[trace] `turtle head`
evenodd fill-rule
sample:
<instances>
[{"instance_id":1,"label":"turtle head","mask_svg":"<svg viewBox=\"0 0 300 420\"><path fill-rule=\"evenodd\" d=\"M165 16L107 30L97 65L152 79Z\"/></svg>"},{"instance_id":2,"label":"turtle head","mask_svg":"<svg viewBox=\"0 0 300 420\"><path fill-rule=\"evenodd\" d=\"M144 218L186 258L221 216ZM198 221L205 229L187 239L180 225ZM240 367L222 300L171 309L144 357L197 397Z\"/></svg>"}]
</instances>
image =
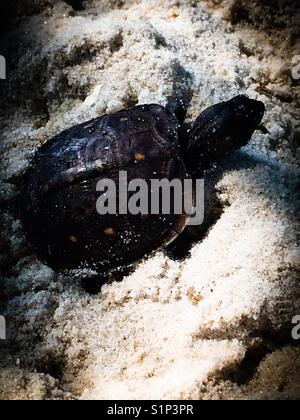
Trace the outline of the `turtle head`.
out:
<instances>
[{"instance_id":1,"label":"turtle head","mask_svg":"<svg viewBox=\"0 0 300 420\"><path fill-rule=\"evenodd\" d=\"M250 140L255 130L260 129L262 120L265 112L265 107L263 103L259 101L253 100L244 95L240 95L227 102L223 102L209 108L200 114L188 136L187 148L186 153L187 166L191 166L205 169L211 164L223 157L230 154L241 147L246 145Z\"/></svg>"}]
</instances>

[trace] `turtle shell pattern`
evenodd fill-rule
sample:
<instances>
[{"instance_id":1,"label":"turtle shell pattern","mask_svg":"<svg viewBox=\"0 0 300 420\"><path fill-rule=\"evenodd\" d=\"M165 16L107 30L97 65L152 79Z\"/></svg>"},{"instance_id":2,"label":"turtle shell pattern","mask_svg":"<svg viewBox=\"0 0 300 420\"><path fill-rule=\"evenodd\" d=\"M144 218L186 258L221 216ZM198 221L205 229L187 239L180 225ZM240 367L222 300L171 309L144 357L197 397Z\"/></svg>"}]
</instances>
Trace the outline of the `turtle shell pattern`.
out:
<instances>
[{"instance_id":1,"label":"turtle shell pattern","mask_svg":"<svg viewBox=\"0 0 300 420\"><path fill-rule=\"evenodd\" d=\"M179 125L175 115L158 105L144 105L103 116L67 130L44 144L38 151L24 179L24 186L21 197L21 218L29 241L35 250L39 258L55 270L82 268L91 268L107 270L132 263L145 255L176 238L186 225L187 219L186 214L178 215L141 215L98 215L96 208L96 203L100 193L96 191L97 182L102 179L110 179L118 183L120 171L127 171L128 181L141 178L149 183L151 179L185 179L187 174L181 156L178 135Z\"/></svg>"}]
</instances>

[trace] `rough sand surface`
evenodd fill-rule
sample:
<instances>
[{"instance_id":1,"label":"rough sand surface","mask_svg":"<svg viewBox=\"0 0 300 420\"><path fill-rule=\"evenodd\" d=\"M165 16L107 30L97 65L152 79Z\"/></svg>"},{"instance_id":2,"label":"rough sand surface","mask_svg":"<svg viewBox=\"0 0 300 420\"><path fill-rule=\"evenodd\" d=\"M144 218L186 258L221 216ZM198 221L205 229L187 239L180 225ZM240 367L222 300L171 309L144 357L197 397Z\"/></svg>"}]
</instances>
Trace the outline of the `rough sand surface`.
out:
<instances>
[{"instance_id":1,"label":"rough sand surface","mask_svg":"<svg viewBox=\"0 0 300 420\"><path fill-rule=\"evenodd\" d=\"M291 78L291 58L300 53L299 34L299 9L295 1L236 1L150 0L112 1L98 0L73 2L73 8L64 1L30 0L12 8L7 1L1 8L1 17L11 15L12 25L4 18L0 53L7 57L9 78L1 87L0 151L1 227L1 271L0 312L6 315L8 322L8 340L1 343L0 399L198 398L236 398L273 399L300 398L300 346L291 339L292 319L300 310L299 265L299 186L300 94L299 83ZM270 132L268 136L256 133L248 150L240 152L223 162L207 181L209 196L205 228L191 231L188 237L196 240L183 260L159 252L139 263L134 271L122 281L105 285L100 294L92 296L83 291L80 284L80 275L59 276L36 260L26 245L18 217L17 206L22 176L39 145L64 129L94 117L138 103L165 103L167 95L182 93L191 98L188 118L194 119L203 108L229 98L241 92L265 102L267 109L265 124ZM293 97L291 104L262 94L253 79ZM186 237L179 246L186 246Z\"/></svg>"}]
</instances>

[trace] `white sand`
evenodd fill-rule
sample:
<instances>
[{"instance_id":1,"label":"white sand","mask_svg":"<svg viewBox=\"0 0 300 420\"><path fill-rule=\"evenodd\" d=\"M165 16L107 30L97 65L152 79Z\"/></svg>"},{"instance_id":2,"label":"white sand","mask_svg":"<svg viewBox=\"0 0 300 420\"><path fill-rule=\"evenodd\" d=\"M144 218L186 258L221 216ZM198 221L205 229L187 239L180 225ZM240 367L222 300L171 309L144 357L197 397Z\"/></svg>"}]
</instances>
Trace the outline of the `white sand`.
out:
<instances>
[{"instance_id":1,"label":"white sand","mask_svg":"<svg viewBox=\"0 0 300 420\"><path fill-rule=\"evenodd\" d=\"M291 339L292 319L300 310L299 265L299 182L297 164L299 153L299 84L293 83L290 74L292 57L300 52L297 36L299 16L288 12L293 2L283 1L285 13L276 12L278 7L261 6L262 10L248 6L250 24L243 21L233 24L237 4L249 3L241 1L200 1L184 0L86 1L86 10L76 13L62 1L31 1L37 14L19 23L3 42L15 65L7 82L9 102L2 97L0 186L1 190L1 264L3 273L0 307L7 317L9 340L1 344L0 399L114 398L145 399L291 398L300 397L300 350ZM96 116L136 103L164 102L167 95L188 89L193 94L188 118L195 118L205 107L243 92L265 102L267 109L265 123L270 132L268 136L256 133L251 144L252 154L238 153L219 166L214 203L218 202L222 215L211 226L202 241L198 240L184 261L174 261L159 252L138 264L136 270L121 282L105 285L98 296L90 296L81 289L79 276L60 277L36 260L27 248L16 210L19 181L38 145L62 130ZM252 78L292 94L294 98L291 105L258 93ZM288 28L280 27L288 20ZM207 209L208 217L215 209Z\"/></svg>"}]
</instances>

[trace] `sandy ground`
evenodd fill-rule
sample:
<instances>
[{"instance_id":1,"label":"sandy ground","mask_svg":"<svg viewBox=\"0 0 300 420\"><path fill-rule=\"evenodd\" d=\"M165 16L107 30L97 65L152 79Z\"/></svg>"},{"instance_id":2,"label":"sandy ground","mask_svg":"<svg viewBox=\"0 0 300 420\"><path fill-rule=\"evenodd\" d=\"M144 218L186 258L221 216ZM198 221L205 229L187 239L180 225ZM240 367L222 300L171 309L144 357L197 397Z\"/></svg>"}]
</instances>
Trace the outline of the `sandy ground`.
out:
<instances>
[{"instance_id":1,"label":"sandy ground","mask_svg":"<svg viewBox=\"0 0 300 420\"><path fill-rule=\"evenodd\" d=\"M1 83L0 118L1 266L0 314L5 314L8 324L8 340L1 343L0 399L140 399L174 399L277 399L300 398L300 343L291 339L292 318L300 312L299 263L299 183L300 95L299 82L291 78L292 57L300 53L298 2L286 1L241 1L93 0L89 1L31 0L12 8L7 1L1 7L1 53L7 57L9 78ZM207 179L208 199L205 226L201 229L191 230L167 253L158 252L138 264L133 272L121 281L105 285L99 294L91 296L80 287L81 274L65 276L56 274L36 260L27 246L18 217L18 200L22 177L33 154L40 144L66 128L94 117L138 103L164 103L169 94L183 93L190 97L189 120L194 118L206 107L241 92L265 102L267 109L265 124L271 133L266 136L256 132L250 147L225 160ZM279 98L268 96L259 91L255 80L280 93ZM291 95L291 103L281 101Z\"/></svg>"}]
</instances>

